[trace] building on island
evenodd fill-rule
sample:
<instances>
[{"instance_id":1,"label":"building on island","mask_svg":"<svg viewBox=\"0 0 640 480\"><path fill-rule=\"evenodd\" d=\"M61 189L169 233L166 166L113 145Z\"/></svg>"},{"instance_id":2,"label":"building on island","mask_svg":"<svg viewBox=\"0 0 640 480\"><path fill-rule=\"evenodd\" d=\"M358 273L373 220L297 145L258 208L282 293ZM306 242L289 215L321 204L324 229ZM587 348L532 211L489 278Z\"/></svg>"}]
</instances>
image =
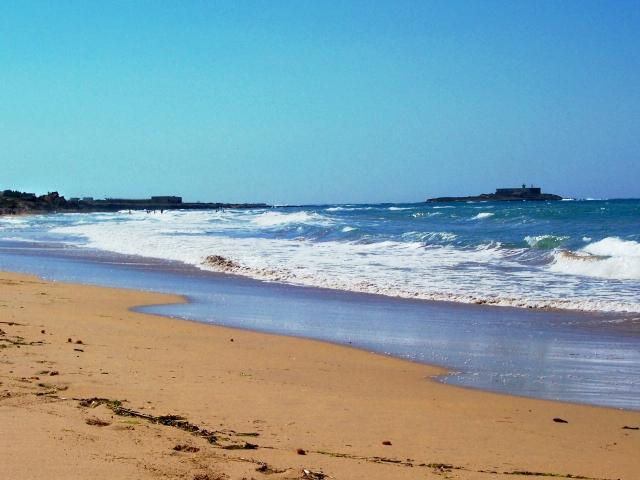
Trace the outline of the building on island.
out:
<instances>
[{"instance_id":1,"label":"building on island","mask_svg":"<svg viewBox=\"0 0 640 480\"><path fill-rule=\"evenodd\" d=\"M182 202L182 197L176 196L152 196L151 199L152 202L157 203L177 204L181 204Z\"/></svg>"},{"instance_id":2,"label":"building on island","mask_svg":"<svg viewBox=\"0 0 640 480\"><path fill-rule=\"evenodd\" d=\"M521 188L498 188L495 193L496 195L507 196L512 196L535 195L541 195L541 188L535 188L531 185L528 189L524 183Z\"/></svg>"}]
</instances>

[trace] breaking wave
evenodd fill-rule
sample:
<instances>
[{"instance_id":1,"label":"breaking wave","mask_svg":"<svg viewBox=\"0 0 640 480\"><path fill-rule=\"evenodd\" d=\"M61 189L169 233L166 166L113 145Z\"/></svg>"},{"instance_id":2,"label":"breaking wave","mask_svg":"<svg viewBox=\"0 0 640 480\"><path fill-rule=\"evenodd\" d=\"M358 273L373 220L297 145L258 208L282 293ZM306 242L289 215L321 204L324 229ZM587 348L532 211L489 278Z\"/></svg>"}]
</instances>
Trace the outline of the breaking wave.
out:
<instances>
[{"instance_id":1,"label":"breaking wave","mask_svg":"<svg viewBox=\"0 0 640 480\"><path fill-rule=\"evenodd\" d=\"M561 251L556 255L555 263L549 269L558 273L607 279L628 280L640 280L640 243L633 241L627 241L614 237L610 237L588 245L581 250L575 252Z\"/></svg>"},{"instance_id":2,"label":"breaking wave","mask_svg":"<svg viewBox=\"0 0 640 480\"><path fill-rule=\"evenodd\" d=\"M314 225L331 225L331 220L324 216L316 213L301 212L287 213L267 211L253 218L252 222L261 227L267 228L288 225L297 225L301 224Z\"/></svg>"},{"instance_id":3,"label":"breaking wave","mask_svg":"<svg viewBox=\"0 0 640 480\"><path fill-rule=\"evenodd\" d=\"M570 240L568 236L541 235L540 235L538 236L529 236L525 237L525 240L529 246L533 248L544 249L555 248L561 245L565 241Z\"/></svg>"}]
</instances>

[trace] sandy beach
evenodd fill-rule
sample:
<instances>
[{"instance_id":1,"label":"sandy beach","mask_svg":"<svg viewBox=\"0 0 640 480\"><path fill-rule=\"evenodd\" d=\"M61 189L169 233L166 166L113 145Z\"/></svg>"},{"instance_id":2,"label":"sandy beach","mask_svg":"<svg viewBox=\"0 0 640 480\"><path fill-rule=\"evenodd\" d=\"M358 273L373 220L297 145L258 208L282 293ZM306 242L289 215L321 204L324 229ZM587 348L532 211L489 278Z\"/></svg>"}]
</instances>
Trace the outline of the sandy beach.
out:
<instances>
[{"instance_id":1,"label":"sandy beach","mask_svg":"<svg viewBox=\"0 0 640 480\"><path fill-rule=\"evenodd\" d=\"M4 272L0 276L0 458L3 478L184 478L188 479L333 478L339 479L432 478L436 477L477 479L539 474L608 479L640 479L640 413L501 395L450 386L428 380L442 369L316 341L244 331L132 312L134 306L183 302L181 297L109 288L46 282L32 276Z\"/></svg>"}]
</instances>

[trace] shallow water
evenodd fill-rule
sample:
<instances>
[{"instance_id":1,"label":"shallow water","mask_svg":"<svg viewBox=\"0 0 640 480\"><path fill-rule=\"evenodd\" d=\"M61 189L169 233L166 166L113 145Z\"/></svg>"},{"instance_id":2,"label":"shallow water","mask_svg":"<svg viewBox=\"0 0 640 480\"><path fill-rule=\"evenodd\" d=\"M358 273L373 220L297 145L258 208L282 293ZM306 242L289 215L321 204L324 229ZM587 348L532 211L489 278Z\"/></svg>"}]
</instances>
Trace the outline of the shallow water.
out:
<instances>
[{"instance_id":1,"label":"shallow water","mask_svg":"<svg viewBox=\"0 0 640 480\"><path fill-rule=\"evenodd\" d=\"M181 294L192 300L191 304L142 307L142 311L245 329L325 340L421 362L448 367L453 373L439 380L447 383L518 395L640 410L640 326L633 316L618 314L592 314L428 301L296 286L204 271L184 263L109 253L91 249L70 247L59 244L0 241L0 269L36 274L49 280L94 284Z\"/></svg>"}]
</instances>

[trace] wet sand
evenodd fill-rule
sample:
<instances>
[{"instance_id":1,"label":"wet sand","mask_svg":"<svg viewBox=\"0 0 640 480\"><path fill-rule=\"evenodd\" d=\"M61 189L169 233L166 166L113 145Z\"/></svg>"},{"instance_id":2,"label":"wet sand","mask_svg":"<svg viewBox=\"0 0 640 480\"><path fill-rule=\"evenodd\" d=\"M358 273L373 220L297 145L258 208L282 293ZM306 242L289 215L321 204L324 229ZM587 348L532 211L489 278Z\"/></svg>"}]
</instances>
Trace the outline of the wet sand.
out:
<instances>
[{"instance_id":1,"label":"wet sand","mask_svg":"<svg viewBox=\"0 0 640 480\"><path fill-rule=\"evenodd\" d=\"M132 312L134 306L185 301L177 296L100 287L46 282L28 275L0 273L0 399L0 462L3 478L208 478L321 478L320 471L332 478L504 478L514 473L547 473L598 478L640 478L640 429L640 413L508 396L455 387L428 380L442 369L322 342L226 328Z\"/></svg>"}]
</instances>

